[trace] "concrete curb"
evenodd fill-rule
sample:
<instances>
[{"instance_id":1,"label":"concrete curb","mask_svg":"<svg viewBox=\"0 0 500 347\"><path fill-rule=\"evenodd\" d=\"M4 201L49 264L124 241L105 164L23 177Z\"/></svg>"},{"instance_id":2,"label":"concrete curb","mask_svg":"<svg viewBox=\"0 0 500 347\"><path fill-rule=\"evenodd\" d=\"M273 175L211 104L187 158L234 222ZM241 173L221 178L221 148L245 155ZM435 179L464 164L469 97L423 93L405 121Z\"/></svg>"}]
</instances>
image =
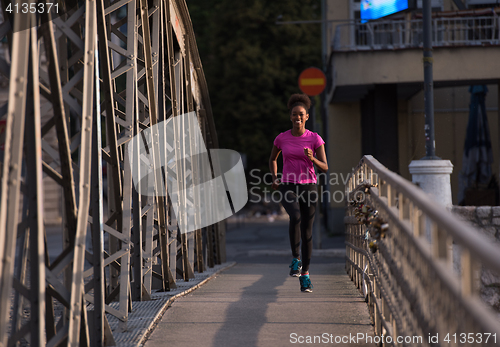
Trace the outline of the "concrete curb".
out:
<instances>
[{"instance_id":1,"label":"concrete curb","mask_svg":"<svg viewBox=\"0 0 500 347\"><path fill-rule=\"evenodd\" d=\"M116 346L125 347L138 347L143 346L159 322L166 311L176 299L190 293L215 277L221 272L235 265L235 261L218 265L200 274L195 274L195 278L187 282L179 281L176 283L178 288L170 292L156 292L151 295L152 301L135 302L131 303L133 308L129 315L127 323L127 328L123 331L118 320L114 316L107 315Z\"/></svg>"}]
</instances>

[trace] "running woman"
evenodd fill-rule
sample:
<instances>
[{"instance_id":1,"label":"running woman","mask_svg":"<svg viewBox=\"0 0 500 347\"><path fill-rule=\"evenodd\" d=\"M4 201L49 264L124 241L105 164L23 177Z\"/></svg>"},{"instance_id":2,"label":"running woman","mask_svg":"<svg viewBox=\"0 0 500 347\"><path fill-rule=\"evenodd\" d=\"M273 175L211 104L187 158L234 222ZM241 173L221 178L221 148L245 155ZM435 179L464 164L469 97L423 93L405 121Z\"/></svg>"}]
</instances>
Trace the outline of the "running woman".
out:
<instances>
[{"instance_id":1,"label":"running woman","mask_svg":"<svg viewBox=\"0 0 500 347\"><path fill-rule=\"evenodd\" d=\"M326 172L328 168L323 139L316 133L312 132L305 128L305 124L309 117L308 111L312 102L306 94L293 94L290 98L287 105L290 112L290 119L292 123L292 129L279 134L275 139L269 162L269 166L272 176L272 188L281 192L281 202L289 216L289 235L293 259L290 268L290 276L299 277L302 292L312 292L313 287L309 275L309 268L312 250L312 229L318 197L316 182L317 182L314 165L322 172ZM283 169L281 181L277 176L277 159L281 151L283 155ZM301 247L301 256L299 252Z\"/></svg>"}]
</instances>

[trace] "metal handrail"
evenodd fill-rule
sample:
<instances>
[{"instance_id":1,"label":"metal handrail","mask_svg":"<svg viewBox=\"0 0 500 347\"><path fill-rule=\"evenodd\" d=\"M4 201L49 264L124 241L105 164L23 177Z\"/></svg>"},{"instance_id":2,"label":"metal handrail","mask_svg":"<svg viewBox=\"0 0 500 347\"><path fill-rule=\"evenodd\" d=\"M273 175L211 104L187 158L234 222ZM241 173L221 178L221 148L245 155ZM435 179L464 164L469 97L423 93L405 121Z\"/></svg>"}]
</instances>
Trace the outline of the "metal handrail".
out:
<instances>
[{"instance_id":1,"label":"metal handrail","mask_svg":"<svg viewBox=\"0 0 500 347\"><path fill-rule=\"evenodd\" d=\"M473 227L457 220L447 209L433 201L419 188L388 169L371 156L364 156L350 178L346 187L349 199L366 192L362 202L352 202L357 205L364 204L377 212L378 221L361 219L359 206L357 217L353 207L348 208L345 219L346 229L346 269L356 284L364 289L374 321L377 335L395 336L426 336L437 333L450 336L456 333L496 333L496 338L500 338L500 321L492 309L485 304L478 295L479 264L488 269L500 273L500 249L492 244ZM384 236L375 232L375 227L381 220L389 226ZM454 257L461 255L461 275L454 268ZM415 345L406 341L396 345L410 346ZM424 339L419 345L431 345Z\"/></svg>"},{"instance_id":2,"label":"metal handrail","mask_svg":"<svg viewBox=\"0 0 500 347\"><path fill-rule=\"evenodd\" d=\"M492 244L484 237L478 236L477 230L466 224L457 220L447 209L430 199L428 195L423 191L410 182L388 169L370 155L365 155L361 161L378 174L380 180L384 181L413 202L422 212L433 220L440 227L447 230L456 242L467 247L475 257L484 264L500 272L500 253L498 248Z\"/></svg>"},{"instance_id":3,"label":"metal handrail","mask_svg":"<svg viewBox=\"0 0 500 347\"><path fill-rule=\"evenodd\" d=\"M366 50L395 49L416 48L422 46L422 19L413 19L411 20L380 20L364 23L359 21L337 25L334 34L332 31L332 50L337 51ZM432 36L433 46L438 47L473 45L500 45L500 27L497 13L490 16L462 17L455 17L433 18L432 23L433 31Z\"/></svg>"}]
</instances>

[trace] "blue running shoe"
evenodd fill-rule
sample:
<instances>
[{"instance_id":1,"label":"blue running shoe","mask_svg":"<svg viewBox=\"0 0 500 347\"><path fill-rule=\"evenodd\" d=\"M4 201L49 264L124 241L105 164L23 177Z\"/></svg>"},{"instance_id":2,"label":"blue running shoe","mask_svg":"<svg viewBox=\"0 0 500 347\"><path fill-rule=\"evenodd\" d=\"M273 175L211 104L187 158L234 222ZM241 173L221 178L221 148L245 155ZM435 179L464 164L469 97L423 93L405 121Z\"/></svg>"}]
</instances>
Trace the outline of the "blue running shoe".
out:
<instances>
[{"instance_id":1,"label":"blue running shoe","mask_svg":"<svg viewBox=\"0 0 500 347\"><path fill-rule=\"evenodd\" d=\"M312 292L313 285L311 283L311 279L310 281L309 275L301 275L299 278L300 283L302 292Z\"/></svg>"},{"instance_id":2,"label":"blue running shoe","mask_svg":"<svg viewBox=\"0 0 500 347\"><path fill-rule=\"evenodd\" d=\"M289 275L293 277L298 277L300 276L300 272L302 268L302 263L300 259L294 258L292 261L292 262L289 267L291 268Z\"/></svg>"}]
</instances>

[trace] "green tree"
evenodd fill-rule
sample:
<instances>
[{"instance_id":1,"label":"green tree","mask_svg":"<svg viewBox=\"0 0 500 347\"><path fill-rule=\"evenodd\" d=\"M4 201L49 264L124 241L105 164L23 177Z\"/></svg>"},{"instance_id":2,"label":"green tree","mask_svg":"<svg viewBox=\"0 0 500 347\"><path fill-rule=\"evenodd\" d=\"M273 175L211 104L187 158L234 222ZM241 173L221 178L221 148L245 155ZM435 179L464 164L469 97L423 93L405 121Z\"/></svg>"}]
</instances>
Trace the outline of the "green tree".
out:
<instances>
[{"instance_id":1,"label":"green tree","mask_svg":"<svg viewBox=\"0 0 500 347\"><path fill-rule=\"evenodd\" d=\"M227 0L213 1L187 0L209 89L220 146L247 154L247 170L260 169L264 173L268 171L268 160L274 138L281 132L291 128L286 102L291 94L299 92L298 77L302 70L311 66L321 66L321 31L320 24L296 24L280 25L276 24L278 17L283 21L321 19L320 0L291 1L287 0L266 1L262 0Z\"/></svg>"}]
</instances>

